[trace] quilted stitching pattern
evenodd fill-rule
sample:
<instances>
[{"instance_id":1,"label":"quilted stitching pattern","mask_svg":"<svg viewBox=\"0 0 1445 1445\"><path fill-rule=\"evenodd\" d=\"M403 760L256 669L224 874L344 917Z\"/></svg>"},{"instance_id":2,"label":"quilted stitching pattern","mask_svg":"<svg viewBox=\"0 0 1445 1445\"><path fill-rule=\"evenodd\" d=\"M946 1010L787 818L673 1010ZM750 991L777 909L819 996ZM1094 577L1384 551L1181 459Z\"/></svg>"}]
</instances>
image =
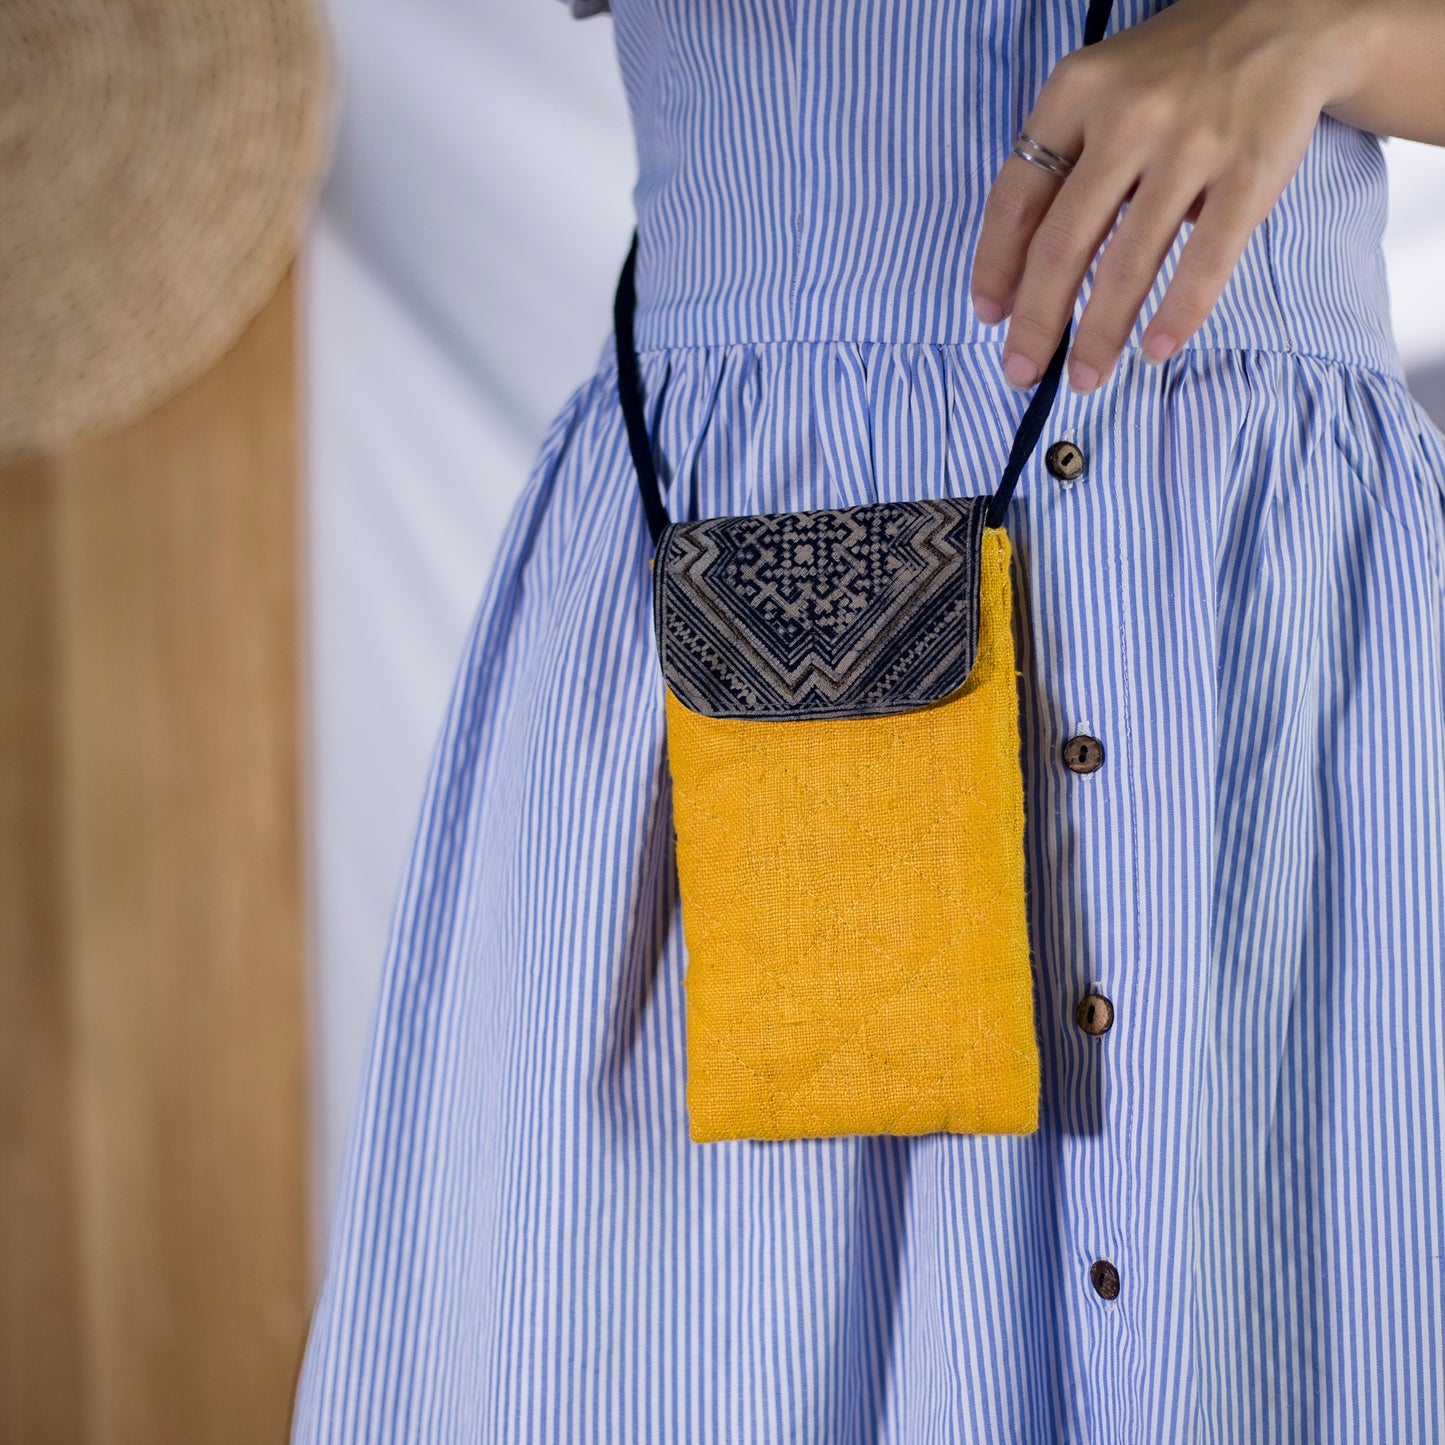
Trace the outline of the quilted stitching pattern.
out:
<instances>
[{"instance_id":1,"label":"quilted stitching pattern","mask_svg":"<svg viewBox=\"0 0 1445 1445\"><path fill-rule=\"evenodd\" d=\"M792 722L705 717L687 707L669 685L666 700L685 939L690 1127L694 1140L933 1132L1027 1133L1037 1126L1039 1068L1024 896L1023 810L1007 535L1001 528L982 533L979 648L968 682L940 701L902 714Z\"/></svg>"},{"instance_id":2,"label":"quilted stitching pattern","mask_svg":"<svg viewBox=\"0 0 1445 1445\"><path fill-rule=\"evenodd\" d=\"M711 518L664 528L654 563L654 622L665 680L685 706L706 716L790 719L861 716L906 710L936 701L964 684L973 665L977 644L979 559L989 497L861 505L842 509Z\"/></svg>"}]
</instances>

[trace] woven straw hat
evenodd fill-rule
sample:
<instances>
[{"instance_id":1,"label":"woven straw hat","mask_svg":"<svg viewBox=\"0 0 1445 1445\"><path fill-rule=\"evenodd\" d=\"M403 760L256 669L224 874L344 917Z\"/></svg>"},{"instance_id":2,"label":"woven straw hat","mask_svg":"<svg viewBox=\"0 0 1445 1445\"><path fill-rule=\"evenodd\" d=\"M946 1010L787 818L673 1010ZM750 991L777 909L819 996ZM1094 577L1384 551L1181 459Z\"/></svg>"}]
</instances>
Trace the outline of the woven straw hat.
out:
<instances>
[{"instance_id":1,"label":"woven straw hat","mask_svg":"<svg viewBox=\"0 0 1445 1445\"><path fill-rule=\"evenodd\" d=\"M322 175L334 125L323 27L311 0L0 0L0 461L55 448L140 415L219 359L273 292L296 248L300 227Z\"/></svg>"}]
</instances>

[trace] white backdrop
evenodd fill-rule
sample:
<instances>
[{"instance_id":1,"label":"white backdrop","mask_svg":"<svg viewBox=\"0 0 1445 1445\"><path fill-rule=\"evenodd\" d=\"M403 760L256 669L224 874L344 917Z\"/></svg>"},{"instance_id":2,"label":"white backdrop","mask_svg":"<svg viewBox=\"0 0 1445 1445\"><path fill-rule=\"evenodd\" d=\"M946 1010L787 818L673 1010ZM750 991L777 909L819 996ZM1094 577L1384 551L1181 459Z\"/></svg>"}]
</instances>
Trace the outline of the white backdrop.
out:
<instances>
[{"instance_id":1,"label":"white backdrop","mask_svg":"<svg viewBox=\"0 0 1445 1445\"><path fill-rule=\"evenodd\" d=\"M392 907L442 712L501 529L552 414L593 368L609 333L611 294L631 229L634 158L608 17L575 20L558 0L331 0L344 97L338 156L305 257L309 406L310 775L315 978L314 1259L319 1266ZM1397 333L1423 398L1445 417L1445 151L1389 142L1394 189L1389 254Z\"/></svg>"}]
</instances>

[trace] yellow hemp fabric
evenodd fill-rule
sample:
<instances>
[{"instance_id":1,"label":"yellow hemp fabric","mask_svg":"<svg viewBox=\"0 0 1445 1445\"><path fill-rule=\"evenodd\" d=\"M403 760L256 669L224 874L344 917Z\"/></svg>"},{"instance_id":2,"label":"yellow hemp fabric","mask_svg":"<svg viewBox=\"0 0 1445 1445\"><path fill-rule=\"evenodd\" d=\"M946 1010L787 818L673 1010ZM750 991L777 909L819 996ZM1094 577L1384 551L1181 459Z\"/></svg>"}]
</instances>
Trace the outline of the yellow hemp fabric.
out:
<instances>
[{"instance_id":1,"label":"yellow hemp fabric","mask_svg":"<svg viewBox=\"0 0 1445 1445\"><path fill-rule=\"evenodd\" d=\"M688 709L668 686L666 712L687 969L687 1095L692 1140L785 1139L853 1134L1030 1133L1037 1127L1039 1072L1024 888L1024 817L1007 532L991 527L983 533L979 649L969 681L942 700L910 712L870 718L783 721L709 718Z\"/></svg>"}]
</instances>

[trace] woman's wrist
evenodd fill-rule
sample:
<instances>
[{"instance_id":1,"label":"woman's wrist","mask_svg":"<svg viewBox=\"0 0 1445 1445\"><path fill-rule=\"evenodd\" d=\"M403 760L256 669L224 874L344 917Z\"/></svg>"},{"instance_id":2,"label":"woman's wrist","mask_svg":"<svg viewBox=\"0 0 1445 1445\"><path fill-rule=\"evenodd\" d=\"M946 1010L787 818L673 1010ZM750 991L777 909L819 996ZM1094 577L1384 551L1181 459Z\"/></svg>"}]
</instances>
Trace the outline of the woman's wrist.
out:
<instances>
[{"instance_id":1,"label":"woman's wrist","mask_svg":"<svg viewBox=\"0 0 1445 1445\"><path fill-rule=\"evenodd\" d=\"M1309 47L1318 68L1322 86L1321 109L1348 104L1369 84L1398 25L1401 5L1395 0L1297 0L1287 0L1283 8L1289 12L1291 26L1301 43ZM1279 0L1252 0L1272 8Z\"/></svg>"},{"instance_id":2,"label":"woman's wrist","mask_svg":"<svg viewBox=\"0 0 1445 1445\"><path fill-rule=\"evenodd\" d=\"M1401 9L1398 0L1234 0L1221 12L1216 0L1203 0L1197 17L1209 27L1203 41L1203 64L1215 63L1220 72L1246 61L1297 81L1303 79L1322 110L1331 105L1348 104L1367 84Z\"/></svg>"}]
</instances>

